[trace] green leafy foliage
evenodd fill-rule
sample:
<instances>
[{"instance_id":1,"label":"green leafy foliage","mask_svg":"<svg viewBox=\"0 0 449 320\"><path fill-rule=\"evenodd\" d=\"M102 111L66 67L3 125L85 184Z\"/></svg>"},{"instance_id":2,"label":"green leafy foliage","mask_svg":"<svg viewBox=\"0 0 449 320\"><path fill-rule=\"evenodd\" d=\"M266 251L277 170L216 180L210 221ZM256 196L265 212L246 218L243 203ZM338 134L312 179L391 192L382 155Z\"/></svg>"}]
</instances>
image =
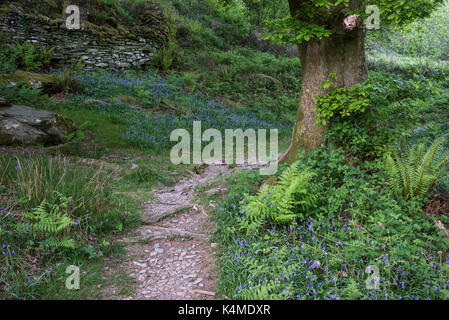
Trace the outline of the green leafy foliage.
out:
<instances>
[{"instance_id":1,"label":"green leafy foliage","mask_svg":"<svg viewBox=\"0 0 449 320\"><path fill-rule=\"evenodd\" d=\"M65 288L63 282L58 289L59 279L64 279L65 268L75 262L82 266L88 272L87 259L93 260L98 259L109 250L109 246L99 245L110 239L111 233L124 231L136 218L120 200L113 196L110 175L105 169L78 165L65 158L56 158L32 155L15 157L1 154L0 159L0 192L2 197L0 201L0 242L3 246L3 253L0 257L0 293L5 298L32 298L65 294L61 289ZM5 194L8 196L5 204L4 199ZM95 283L95 293L98 288Z\"/></svg>"},{"instance_id":2,"label":"green leafy foliage","mask_svg":"<svg viewBox=\"0 0 449 320\"><path fill-rule=\"evenodd\" d=\"M368 93L366 92L366 88L360 85L356 85L349 89L345 87L341 88L332 88L329 93L321 95L315 96L316 108L318 112L317 120L320 124L325 125L331 119L335 117L343 118L353 117L364 113L370 105L370 101L367 97Z\"/></svg>"},{"instance_id":3,"label":"green leafy foliage","mask_svg":"<svg viewBox=\"0 0 449 320\"><path fill-rule=\"evenodd\" d=\"M381 14L381 20L383 25L401 25L422 18L428 17L436 8L444 3L444 0L421 0L417 1L411 0L396 1L392 0L364 1L357 2L361 6L355 10L349 10L351 1L347 0L327 1L329 0L317 0L313 1L290 1L291 15L278 19L276 19L268 23L268 31L271 33L266 37L282 43L300 43L329 36L336 32L342 23L346 15L357 14L366 17L365 10L368 5L375 5L379 7Z\"/></svg>"},{"instance_id":4,"label":"green leafy foliage","mask_svg":"<svg viewBox=\"0 0 449 320\"><path fill-rule=\"evenodd\" d=\"M329 37L333 32L324 26L320 26L320 25L302 21L291 17L286 17L284 18L267 21L266 26L269 33L263 39L272 40L284 44L293 44L310 41L311 40L318 40L324 37Z\"/></svg>"},{"instance_id":5,"label":"green leafy foliage","mask_svg":"<svg viewBox=\"0 0 449 320\"><path fill-rule=\"evenodd\" d=\"M56 89L64 93L72 93L76 91L80 88L79 84L77 80L77 74L72 67L67 66L57 75L56 80Z\"/></svg>"},{"instance_id":6,"label":"green leafy foliage","mask_svg":"<svg viewBox=\"0 0 449 320\"><path fill-rule=\"evenodd\" d=\"M422 214L422 203L412 200L396 199L395 195L388 187L382 161L349 164L342 150L330 147L300 155L299 173L306 168L317 176L322 184L319 194L319 206L310 207L305 218L286 225L270 220L270 228L260 228L249 234L240 228L242 199L248 197L237 193L231 193L223 208L217 211L219 227L217 237L220 241L224 254L220 263L221 270L220 289L223 294L233 299L254 299L343 300L361 299L365 300L404 299L448 299L449 270L445 250L449 242L435 224L432 217ZM371 265L378 269L379 290L367 287L368 275L365 268Z\"/></svg>"},{"instance_id":7,"label":"green leafy foliage","mask_svg":"<svg viewBox=\"0 0 449 320\"><path fill-rule=\"evenodd\" d=\"M445 5L432 13L429 18L417 20L405 25L380 28L379 30L368 32L368 36L367 47L370 52L377 55L387 54L391 57L397 60L407 57L410 60L415 58L418 69L427 69L432 67L430 66L439 60L447 61L448 57L449 48L447 47L449 42L449 7ZM439 70L433 69L430 75L438 74Z\"/></svg>"},{"instance_id":8,"label":"green leafy foliage","mask_svg":"<svg viewBox=\"0 0 449 320\"><path fill-rule=\"evenodd\" d=\"M48 70L53 59L55 47L49 48L42 46L36 46L30 42L24 42L24 43L11 46L4 44L1 45L0 62L1 67L0 70L1 75L6 76L14 74L17 68L27 71L36 71L42 68Z\"/></svg>"},{"instance_id":9,"label":"green leafy foliage","mask_svg":"<svg viewBox=\"0 0 449 320\"><path fill-rule=\"evenodd\" d=\"M265 224L266 218L275 223L284 224L293 223L296 219L305 217L308 208L312 207L316 204L317 196L315 192L317 188L310 181L315 175L307 171L298 171L299 162L296 162L286 169L279 178L279 182L274 186L264 185L256 196L251 196L242 201L242 218L239 226L250 234Z\"/></svg>"},{"instance_id":10,"label":"green leafy foliage","mask_svg":"<svg viewBox=\"0 0 449 320\"><path fill-rule=\"evenodd\" d=\"M293 122L294 114L298 107L300 90L300 63L297 58L282 57L276 58L273 54L260 52L256 50L242 47L223 52L216 49L197 51L185 50L178 53L178 61L177 68L168 75L175 80L179 78L184 82L184 75L187 75L186 87L193 88L192 81L195 81L195 88L211 97L215 97L227 105L236 107L240 109L248 108L267 119L279 120ZM189 76L194 73L193 77Z\"/></svg>"},{"instance_id":11,"label":"green leafy foliage","mask_svg":"<svg viewBox=\"0 0 449 320\"><path fill-rule=\"evenodd\" d=\"M19 68L22 69L31 71L35 71L43 65L39 60L39 54L36 47L30 42L25 42L22 44L18 44L12 47L13 53L16 59Z\"/></svg>"},{"instance_id":12,"label":"green leafy foliage","mask_svg":"<svg viewBox=\"0 0 449 320\"><path fill-rule=\"evenodd\" d=\"M441 178L447 171L449 160L449 153L443 153L443 149L445 144L445 138L441 137L432 144L426 151L424 142L411 147L408 152L401 155L396 151L393 156L387 155L385 162L385 168L389 178L389 185L396 195L409 199L415 199L424 197L439 178Z\"/></svg>"},{"instance_id":13,"label":"green leafy foliage","mask_svg":"<svg viewBox=\"0 0 449 320\"><path fill-rule=\"evenodd\" d=\"M246 8L245 9L246 14L245 17L249 17L249 22L253 25L259 27L263 27L267 21L272 21L283 17L287 15L289 10L288 5L288 1L279 0L275 1L269 0L243 0Z\"/></svg>"},{"instance_id":14,"label":"green leafy foliage","mask_svg":"<svg viewBox=\"0 0 449 320\"><path fill-rule=\"evenodd\" d=\"M0 47L0 76L8 76L14 74L17 68L17 63L14 55L11 48L5 45L6 44L1 44Z\"/></svg>"},{"instance_id":15,"label":"green leafy foliage","mask_svg":"<svg viewBox=\"0 0 449 320\"><path fill-rule=\"evenodd\" d=\"M75 248L75 244L74 240L66 238L61 239L61 237L67 229L74 225L75 223L69 216L69 203L73 200L56 191L55 196L51 201L45 200L30 212L23 213L23 221L17 225L17 231L20 233L30 233L32 237L42 243L46 243L49 247L56 247Z\"/></svg>"},{"instance_id":16,"label":"green leafy foliage","mask_svg":"<svg viewBox=\"0 0 449 320\"><path fill-rule=\"evenodd\" d=\"M86 140L86 135L85 130L92 124L88 121L83 123L74 131L65 136L65 141L66 141L61 147L61 149L65 151L65 153L73 153L71 154L81 153L80 149L80 144L84 141Z\"/></svg>"},{"instance_id":17,"label":"green leafy foliage","mask_svg":"<svg viewBox=\"0 0 449 320\"><path fill-rule=\"evenodd\" d=\"M152 62L154 66L162 71L166 71L170 69L173 63L175 58L175 54L177 50L177 45L174 43L170 42L161 47L153 57Z\"/></svg>"},{"instance_id":18,"label":"green leafy foliage","mask_svg":"<svg viewBox=\"0 0 449 320\"><path fill-rule=\"evenodd\" d=\"M45 70L49 70L52 61L54 56L55 47L48 48L44 47L40 47L38 50L38 59Z\"/></svg>"},{"instance_id":19,"label":"green leafy foliage","mask_svg":"<svg viewBox=\"0 0 449 320\"><path fill-rule=\"evenodd\" d=\"M124 177L128 180L139 183L146 183L152 181L160 181L164 184L168 184L168 182L167 177L164 176L157 170L158 169L148 165L135 165L133 169L131 167L130 172Z\"/></svg>"},{"instance_id":20,"label":"green leafy foliage","mask_svg":"<svg viewBox=\"0 0 449 320\"><path fill-rule=\"evenodd\" d=\"M191 92L195 91L195 90L197 86L198 75L197 75L193 73L185 73L182 77L182 81L187 91Z\"/></svg>"},{"instance_id":21,"label":"green leafy foliage","mask_svg":"<svg viewBox=\"0 0 449 320\"><path fill-rule=\"evenodd\" d=\"M24 43L15 45L10 47L8 51L11 59L15 59L15 64L16 62L18 68L28 71L35 71L41 68L48 69L50 65L53 58L55 47L48 48L41 46L36 46L30 42L24 42Z\"/></svg>"},{"instance_id":22,"label":"green leafy foliage","mask_svg":"<svg viewBox=\"0 0 449 320\"><path fill-rule=\"evenodd\" d=\"M390 25L402 25L423 18L427 17L437 8L445 3L445 0L420 0L410 1L404 0L400 1L384 0L377 0L375 1L371 1L367 4L377 5L381 12L381 17L382 23Z\"/></svg>"},{"instance_id":23,"label":"green leafy foliage","mask_svg":"<svg viewBox=\"0 0 449 320\"><path fill-rule=\"evenodd\" d=\"M442 91L441 80L435 81L419 75L408 77L401 75L388 74L384 71L372 71L365 82L350 89L343 88L339 89L331 89L335 95L329 94L317 96L318 121L324 121L329 124L326 137L327 141L342 147L353 157L362 158L370 158L382 156L389 146L401 139L412 136L413 128L422 116L422 110L426 109L425 102L435 100L437 105L442 98L438 98Z\"/></svg>"}]
</instances>

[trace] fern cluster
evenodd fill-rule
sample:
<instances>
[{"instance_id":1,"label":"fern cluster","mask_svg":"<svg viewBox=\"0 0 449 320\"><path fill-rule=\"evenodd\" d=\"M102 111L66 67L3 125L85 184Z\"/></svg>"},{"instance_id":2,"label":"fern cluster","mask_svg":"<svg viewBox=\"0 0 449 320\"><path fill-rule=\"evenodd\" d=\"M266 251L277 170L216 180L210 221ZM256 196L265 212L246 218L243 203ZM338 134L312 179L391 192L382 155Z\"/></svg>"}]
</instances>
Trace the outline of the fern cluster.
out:
<instances>
[{"instance_id":1,"label":"fern cluster","mask_svg":"<svg viewBox=\"0 0 449 320\"><path fill-rule=\"evenodd\" d=\"M63 236L66 230L76 223L69 217L69 204L72 199L65 196L58 192L55 192L56 197L55 201L50 201L45 200L37 207L30 212L23 213L23 221L16 226L18 232L31 234L34 239L41 240L41 244L48 247L54 247L75 248L75 240L64 237Z\"/></svg>"},{"instance_id":2,"label":"fern cluster","mask_svg":"<svg viewBox=\"0 0 449 320\"><path fill-rule=\"evenodd\" d=\"M66 66L60 73L56 78L56 85L57 89L65 93L75 92L78 85L78 83L76 78L77 74L73 71L71 67Z\"/></svg>"},{"instance_id":3,"label":"fern cluster","mask_svg":"<svg viewBox=\"0 0 449 320\"><path fill-rule=\"evenodd\" d=\"M443 176L447 171L447 167L449 163L449 153L442 151L445 144L445 138L441 137L434 142L426 151L424 143L418 144L412 147L407 154L400 155L398 151L386 157L385 166L388 177L388 184L395 194L406 199L417 199L426 195L437 180Z\"/></svg>"},{"instance_id":4,"label":"fern cluster","mask_svg":"<svg viewBox=\"0 0 449 320\"><path fill-rule=\"evenodd\" d=\"M298 218L304 218L306 211L315 205L318 198L317 193L317 185L312 183L311 180L316 174L306 171L301 171L298 169L300 162L298 161L293 164L282 173L277 184L273 186L264 185L256 196L248 196L241 202L241 209L242 217L240 223L240 227L250 233L260 228L265 222L268 219L277 224L286 224L291 222Z\"/></svg>"},{"instance_id":5,"label":"fern cluster","mask_svg":"<svg viewBox=\"0 0 449 320\"><path fill-rule=\"evenodd\" d=\"M43 47L41 46L37 47L30 42L24 42L23 44L19 44L11 47L12 53L19 67L19 68L31 71L35 71L41 67L48 69L49 68L54 56L55 47L49 48Z\"/></svg>"},{"instance_id":6,"label":"fern cluster","mask_svg":"<svg viewBox=\"0 0 449 320\"><path fill-rule=\"evenodd\" d=\"M175 59L177 47L175 43L169 42L169 43L163 46L154 54L153 59L153 65L158 68L162 71L166 71L170 69Z\"/></svg>"}]
</instances>

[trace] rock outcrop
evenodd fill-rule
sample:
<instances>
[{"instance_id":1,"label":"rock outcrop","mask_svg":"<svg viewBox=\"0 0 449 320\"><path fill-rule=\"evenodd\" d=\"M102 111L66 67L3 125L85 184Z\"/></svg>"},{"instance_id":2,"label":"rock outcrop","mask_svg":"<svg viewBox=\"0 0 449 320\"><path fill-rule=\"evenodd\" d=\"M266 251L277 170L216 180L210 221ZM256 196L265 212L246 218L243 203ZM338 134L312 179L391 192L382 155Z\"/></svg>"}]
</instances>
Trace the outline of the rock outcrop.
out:
<instances>
[{"instance_id":1,"label":"rock outcrop","mask_svg":"<svg viewBox=\"0 0 449 320\"><path fill-rule=\"evenodd\" d=\"M65 136L77 130L72 120L52 112L34 109L26 106L14 105L9 104L5 99L0 98L0 145L24 145L36 143L47 145L56 145L66 142Z\"/></svg>"}]
</instances>

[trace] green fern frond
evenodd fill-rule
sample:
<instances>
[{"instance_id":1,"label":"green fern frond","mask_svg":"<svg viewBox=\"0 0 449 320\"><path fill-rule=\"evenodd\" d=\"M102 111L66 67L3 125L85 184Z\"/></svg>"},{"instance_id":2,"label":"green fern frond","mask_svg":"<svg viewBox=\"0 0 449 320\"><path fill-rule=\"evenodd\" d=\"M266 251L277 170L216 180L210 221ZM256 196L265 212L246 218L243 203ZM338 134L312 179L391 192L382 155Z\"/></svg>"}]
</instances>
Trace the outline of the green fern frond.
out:
<instances>
[{"instance_id":1,"label":"green fern frond","mask_svg":"<svg viewBox=\"0 0 449 320\"><path fill-rule=\"evenodd\" d=\"M437 139L426 151L424 143L416 145L409 149L407 157L401 156L397 150L392 156L388 155L385 160L385 170L387 174L387 184L396 195L404 197L406 199L417 199L425 196L440 177L446 172L446 168L449 162L449 153L443 153L443 147L446 141L444 137Z\"/></svg>"},{"instance_id":2,"label":"green fern frond","mask_svg":"<svg viewBox=\"0 0 449 320\"><path fill-rule=\"evenodd\" d=\"M76 245L75 240L68 238L59 239L55 237L52 237L42 241L41 246L43 247L56 248L60 248L75 249Z\"/></svg>"},{"instance_id":3,"label":"green fern frond","mask_svg":"<svg viewBox=\"0 0 449 320\"><path fill-rule=\"evenodd\" d=\"M261 227L267 219L278 224L288 224L298 218L303 218L309 208L313 207L317 201L318 197L316 192L317 188L315 184L311 182L314 174L307 171L299 171L299 162L295 162L282 172L276 185L272 186L265 186L260 190L256 196L247 196L245 200L241 205L243 216L240 222L240 227L250 233Z\"/></svg>"},{"instance_id":4,"label":"green fern frond","mask_svg":"<svg viewBox=\"0 0 449 320\"><path fill-rule=\"evenodd\" d=\"M70 227L74 225L74 221L69 216L68 210L69 204L72 199L63 195L59 192L55 192L56 199L51 202L45 200L30 212L23 213L23 222L18 224L16 230L23 233L29 232L35 237L47 237L59 235Z\"/></svg>"}]
</instances>

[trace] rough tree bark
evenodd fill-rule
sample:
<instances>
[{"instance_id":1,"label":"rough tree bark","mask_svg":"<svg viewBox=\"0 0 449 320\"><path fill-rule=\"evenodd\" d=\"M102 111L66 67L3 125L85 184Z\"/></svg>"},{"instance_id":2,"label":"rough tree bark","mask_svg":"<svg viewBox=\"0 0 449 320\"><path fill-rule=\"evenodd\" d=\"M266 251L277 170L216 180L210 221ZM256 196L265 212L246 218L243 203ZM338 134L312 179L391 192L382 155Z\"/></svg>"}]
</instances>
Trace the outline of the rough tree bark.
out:
<instances>
[{"instance_id":1,"label":"rough tree bark","mask_svg":"<svg viewBox=\"0 0 449 320\"><path fill-rule=\"evenodd\" d=\"M362 21L355 15L349 21L345 20L344 13L359 7L358 1L351 1L349 8L339 7L325 13L328 17L326 23L333 31L330 37L319 40L312 40L298 45L300 54L302 79L302 89L300 103L290 146L286 153L281 157L280 161L293 162L298 158L298 150L304 150L308 151L318 148L324 142L325 128L316 124L316 111L314 107L314 96L325 92L321 85L329 80L333 80L335 85L339 87L345 86L349 88L354 85L363 82L367 75L367 69L365 51L365 31ZM292 17L296 16L301 7L301 0L289 0ZM336 80L330 79L329 75L334 72L338 75Z\"/></svg>"}]
</instances>

